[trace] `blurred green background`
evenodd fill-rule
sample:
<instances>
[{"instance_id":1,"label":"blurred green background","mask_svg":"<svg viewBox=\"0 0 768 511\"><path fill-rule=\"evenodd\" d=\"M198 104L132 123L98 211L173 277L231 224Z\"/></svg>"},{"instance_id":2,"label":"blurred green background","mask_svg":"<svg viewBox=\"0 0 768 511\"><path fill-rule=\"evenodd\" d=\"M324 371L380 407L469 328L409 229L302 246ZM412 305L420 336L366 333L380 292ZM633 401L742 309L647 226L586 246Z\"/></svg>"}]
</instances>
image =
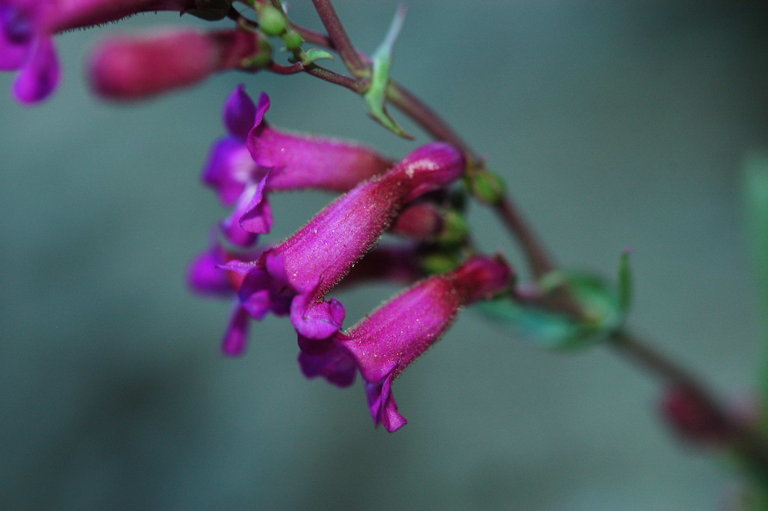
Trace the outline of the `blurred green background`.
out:
<instances>
[{"instance_id":1,"label":"blurred green background","mask_svg":"<svg viewBox=\"0 0 768 511\"><path fill-rule=\"evenodd\" d=\"M360 384L346 391L302 378L295 361L297 350L289 322L270 318L254 327L247 357L224 359L217 350L230 305L190 295L184 278L186 263L205 246L211 225L226 213L198 179L211 141L223 134L219 110L230 89L243 81L252 94L267 90L274 103L268 119L278 127L364 140L396 158L415 147L385 132L366 117L362 101L346 91L305 76L223 74L193 88L144 103L115 106L90 97L82 78L84 57L106 33L180 23L207 26L203 21L167 14L139 16L123 23L57 38L66 76L59 92L44 105L31 109L18 106L9 95L13 75L0 75L0 339L0 508L11 510L159 509L166 510L568 510L644 510L721 509L735 487L726 466L680 444L657 422L657 385L603 347L571 356L539 350L467 310L446 337L398 380L394 391L409 425L394 435L373 429ZM663 350L688 365L734 402L748 401L759 363L761 327L758 291L751 272L740 197L742 162L747 152L765 146L768 123L768 8L764 2L410 0L408 18L396 51L394 76L444 114L508 181L510 191L563 265L614 274L621 249L632 246L637 285L631 324ZM394 1L338 0L337 7L358 47L372 51L383 36L396 5ZM330 199L325 194L294 193L274 197L276 239L289 234ZM505 251L516 264L521 258L488 211L474 206L471 218L482 248ZM342 293L351 324L397 288L379 284ZM294 20L319 29L308 0L291 1Z\"/></svg>"}]
</instances>

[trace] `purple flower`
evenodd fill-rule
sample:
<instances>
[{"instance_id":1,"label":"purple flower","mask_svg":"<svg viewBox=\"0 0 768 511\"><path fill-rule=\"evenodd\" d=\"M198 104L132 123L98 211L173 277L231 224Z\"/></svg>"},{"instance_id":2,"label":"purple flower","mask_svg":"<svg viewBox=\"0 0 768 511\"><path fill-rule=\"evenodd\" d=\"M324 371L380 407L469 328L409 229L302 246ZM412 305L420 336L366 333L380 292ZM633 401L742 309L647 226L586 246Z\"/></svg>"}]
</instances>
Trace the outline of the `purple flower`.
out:
<instances>
[{"instance_id":1,"label":"purple flower","mask_svg":"<svg viewBox=\"0 0 768 511\"><path fill-rule=\"evenodd\" d=\"M361 184L329 205L293 235L275 247L265 251L246 276L239 291L240 302L252 317L260 319L270 312L280 315L290 314L292 323L300 335L308 339L325 339L337 332L341 326L345 313L343 305L336 299L324 300L326 295L365 254L378 239L405 203L423 194L447 185L460 176L464 169L464 160L460 151L445 143L432 143L417 149L386 173ZM234 269L233 262L224 267Z\"/></svg>"},{"instance_id":2,"label":"purple flower","mask_svg":"<svg viewBox=\"0 0 768 511\"><path fill-rule=\"evenodd\" d=\"M195 7L196 0L0 0L0 71L20 71L14 85L14 94L19 101L26 104L36 103L48 97L56 88L62 76L53 42L53 34L66 30L90 26L119 19L140 12L162 10L175 10L184 11Z\"/></svg>"},{"instance_id":3,"label":"purple flower","mask_svg":"<svg viewBox=\"0 0 768 511\"><path fill-rule=\"evenodd\" d=\"M44 21L46 13L51 10L53 4L52 0L0 0L0 71L20 71L13 87L15 96L20 102L28 104L37 102L48 96L58 85L61 74L51 35L45 30Z\"/></svg>"},{"instance_id":4,"label":"purple flower","mask_svg":"<svg viewBox=\"0 0 768 511\"><path fill-rule=\"evenodd\" d=\"M273 221L267 193L274 190L294 190L311 188L340 192L347 191L359 183L390 168L392 163L371 149L355 143L286 133L274 129L263 119L270 106L269 96L262 93L255 105L241 85L234 90L225 104L223 119L229 135L214 144L202 180L217 191L222 202L227 205L235 205L233 212L222 224L222 228L229 241L240 246L251 246L256 240L258 234L270 232Z\"/></svg>"},{"instance_id":5,"label":"purple flower","mask_svg":"<svg viewBox=\"0 0 768 511\"><path fill-rule=\"evenodd\" d=\"M391 391L392 383L405 368L440 338L450 326L461 307L482 299L489 298L511 285L512 271L501 258L478 256L469 260L453 272L424 279L380 307L348 331L336 333L332 338L316 344L300 337L301 354L298 359L305 375L309 377L323 376L333 383L344 386L353 383L355 368L359 370L365 382L370 412L376 425L382 424L390 432L394 432L408 422L400 413Z\"/></svg>"}]
</instances>

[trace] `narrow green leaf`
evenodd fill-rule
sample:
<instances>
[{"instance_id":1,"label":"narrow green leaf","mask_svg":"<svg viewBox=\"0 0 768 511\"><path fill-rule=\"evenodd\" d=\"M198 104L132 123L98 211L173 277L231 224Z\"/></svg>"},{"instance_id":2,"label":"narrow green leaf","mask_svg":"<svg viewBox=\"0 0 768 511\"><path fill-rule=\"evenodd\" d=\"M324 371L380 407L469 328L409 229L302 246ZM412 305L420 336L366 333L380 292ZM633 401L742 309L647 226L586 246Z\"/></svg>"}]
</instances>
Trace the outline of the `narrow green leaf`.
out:
<instances>
[{"instance_id":1,"label":"narrow green leaf","mask_svg":"<svg viewBox=\"0 0 768 511\"><path fill-rule=\"evenodd\" d=\"M387 111L386 106L387 91L389 87L392 61L392 51L396 40L402 27L406 10L404 6L400 5L397 10L386 37L372 57L372 73L369 88L363 95L372 118L389 130L402 137L412 139L410 135L406 133Z\"/></svg>"},{"instance_id":2,"label":"narrow green leaf","mask_svg":"<svg viewBox=\"0 0 768 511\"><path fill-rule=\"evenodd\" d=\"M747 231L759 290L762 303L763 343L763 359L760 369L759 386L763 410L768 410L768 153L752 154L747 160L744 168L743 185L743 192L746 214ZM760 421L764 431L768 431L768 414L764 411Z\"/></svg>"},{"instance_id":3,"label":"narrow green leaf","mask_svg":"<svg viewBox=\"0 0 768 511\"><path fill-rule=\"evenodd\" d=\"M302 61L303 64L308 65L318 60L325 59L334 59L333 55L326 51L321 49L312 48L308 50L303 54Z\"/></svg>"},{"instance_id":4,"label":"narrow green leaf","mask_svg":"<svg viewBox=\"0 0 768 511\"><path fill-rule=\"evenodd\" d=\"M751 247L760 284L761 294L765 305L768 305L768 153L751 155L747 161L744 174L744 192L746 207L746 218Z\"/></svg>"},{"instance_id":5,"label":"narrow green leaf","mask_svg":"<svg viewBox=\"0 0 768 511\"><path fill-rule=\"evenodd\" d=\"M620 258L618 276L618 301L620 310L626 314L630 309L632 300L633 288L632 274L630 264L630 251L626 250L621 254Z\"/></svg>"}]
</instances>

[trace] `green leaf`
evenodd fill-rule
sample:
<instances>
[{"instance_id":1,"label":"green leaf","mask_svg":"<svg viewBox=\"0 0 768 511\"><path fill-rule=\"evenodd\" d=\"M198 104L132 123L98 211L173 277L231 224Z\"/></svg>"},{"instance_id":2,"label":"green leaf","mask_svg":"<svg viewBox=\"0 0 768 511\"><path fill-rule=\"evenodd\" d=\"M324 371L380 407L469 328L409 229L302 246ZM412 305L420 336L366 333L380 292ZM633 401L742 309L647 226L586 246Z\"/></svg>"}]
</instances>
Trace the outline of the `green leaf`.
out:
<instances>
[{"instance_id":1,"label":"green leaf","mask_svg":"<svg viewBox=\"0 0 768 511\"><path fill-rule=\"evenodd\" d=\"M618 276L618 295L619 307L624 314L626 314L631 306L633 290L632 275L630 264L630 251L627 250L622 253L620 257Z\"/></svg>"},{"instance_id":2,"label":"green leaf","mask_svg":"<svg viewBox=\"0 0 768 511\"><path fill-rule=\"evenodd\" d=\"M572 294L578 301L588 319L580 321L536 307L520 304L507 297L501 297L491 301L481 303L478 308L488 316L511 328L514 332L534 344L544 348L560 350L582 349L600 342L621 325L623 314L619 304L619 296L617 290L595 275L581 272L567 272L559 271L548 274L542 287L553 288L567 282Z\"/></svg>"},{"instance_id":3,"label":"green leaf","mask_svg":"<svg viewBox=\"0 0 768 511\"><path fill-rule=\"evenodd\" d=\"M412 139L389 114L386 108L386 101L390 80L393 47L401 29L405 16L405 7L400 4L396 13L386 37L372 57L372 73L369 88L363 95L371 116L383 126L401 137Z\"/></svg>"},{"instance_id":4,"label":"green leaf","mask_svg":"<svg viewBox=\"0 0 768 511\"><path fill-rule=\"evenodd\" d=\"M763 343L763 360L760 370L760 381L759 385L763 410L768 410L768 277L768 153L756 153L747 158L744 170L744 184L743 191L746 213L746 220L750 246L762 303ZM763 430L768 432L768 412L763 411L760 422Z\"/></svg>"},{"instance_id":5,"label":"green leaf","mask_svg":"<svg viewBox=\"0 0 768 511\"><path fill-rule=\"evenodd\" d=\"M751 247L760 283L761 293L764 303L768 305L768 153L762 153L753 155L747 159L744 175L744 193L746 205L746 216Z\"/></svg>"}]
</instances>

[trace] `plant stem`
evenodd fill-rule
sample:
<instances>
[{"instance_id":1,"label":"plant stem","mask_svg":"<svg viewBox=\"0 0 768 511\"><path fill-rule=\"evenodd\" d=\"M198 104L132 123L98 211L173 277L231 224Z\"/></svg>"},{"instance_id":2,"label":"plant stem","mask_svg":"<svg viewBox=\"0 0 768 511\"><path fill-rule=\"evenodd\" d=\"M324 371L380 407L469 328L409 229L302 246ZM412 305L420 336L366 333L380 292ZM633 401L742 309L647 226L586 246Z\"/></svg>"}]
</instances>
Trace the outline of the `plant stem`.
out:
<instances>
[{"instance_id":1,"label":"plant stem","mask_svg":"<svg viewBox=\"0 0 768 511\"><path fill-rule=\"evenodd\" d=\"M365 81L346 76L313 64L314 65L305 66L304 71L309 74L328 82L345 87L354 92L360 94L365 89Z\"/></svg>"},{"instance_id":2,"label":"plant stem","mask_svg":"<svg viewBox=\"0 0 768 511\"><path fill-rule=\"evenodd\" d=\"M333 42L333 48L337 51L352 74L358 77L363 76L369 68L357 52L350 40L334 8L331 0L312 0L315 8L328 34L329 39Z\"/></svg>"},{"instance_id":3,"label":"plant stem","mask_svg":"<svg viewBox=\"0 0 768 511\"><path fill-rule=\"evenodd\" d=\"M728 435L726 440L734 451L745 464L750 474L764 485L768 485L768 445L764 436L757 431L746 426L738 420L691 374L682 367L641 341L634 335L624 330L617 330L608 339L608 344L620 354L647 371L655 375L668 388L683 388L696 398L697 403L704 409L707 417Z\"/></svg>"},{"instance_id":4,"label":"plant stem","mask_svg":"<svg viewBox=\"0 0 768 511\"><path fill-rule=\"evenodd\" d=\"M697 379L679 365L624 330L617 330L608 340L609 345L618 352L656 377L664 386L680 386L692 393L715 420L722 424L729 433L729 441L732 448L747 465L750 470L763 484L768 485L768 445L765 438L757 432L746 427L724 408ZM387 99L435 139L447 142L461 149L465 154L470 164L482 169L483 161L471 147L429 106L395 81L391 81L387 93ZM504 195L493 207L497 215L521 246L533 276L538 278L556 269L555 263L533 230L508 196ZM366 68L368 59L353 48L332 8L330 0L313 0L331 37L299 27L293 26L307 41L336 50L340 53L351 70ZM559 288L544 305L577 318L583 313L567 288Z\"/></svg>"},{"instance_id":5,"label":"plant stem","mask_svg":"<svg viewBox=\"0 0 768 511\"><path fill-rule=\"evenodd\" d=\"M434 138L451 144L462 150L467 157L469 164L475 164L480 160L470 146L431 108L416 96L394 81L391 81L387 92L387 100L418 124Z\"/></svg>"},{"instance_id":6,"label":"plant stem","mask_svg":"<svg viewBox=\"0 0 768 511\"><path fill-rule=\"evenodd\" d=\"M305 41L314 44L325 47L329 49L336 50L336 49L331 39L324 34L307 28L292 24L291 27L299 33Z\"/></svg>"},{"instance_id":7,"label":"plant stem","mask_svg":"<svg viewBox=\"0 0 768 511\"><path fill-rule=\"evenodd\" d=\"M494 206L495 211L504 224L523 247L529 266L534 277L538 279L549 273L555 269L555 265L539 240L535 232L531 229L519 210L518 211L508 197L504 196L500 202Z\"/></svg>"}]
</instances>

